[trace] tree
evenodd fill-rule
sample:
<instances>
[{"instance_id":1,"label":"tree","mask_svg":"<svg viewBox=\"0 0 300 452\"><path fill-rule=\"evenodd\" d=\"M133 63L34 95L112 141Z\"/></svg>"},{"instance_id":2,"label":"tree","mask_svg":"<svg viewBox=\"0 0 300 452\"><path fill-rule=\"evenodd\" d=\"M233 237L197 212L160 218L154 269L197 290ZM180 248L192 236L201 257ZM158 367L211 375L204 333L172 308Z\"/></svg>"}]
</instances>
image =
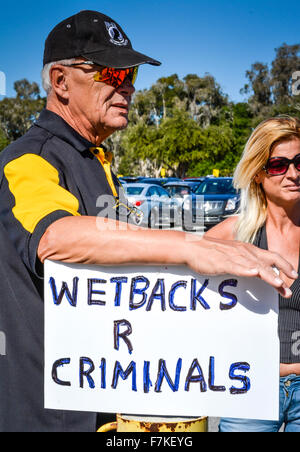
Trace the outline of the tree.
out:
<instances>
[{"instance_id":1,"label":"tree","mask_svg":"<svg viewBox=\"0 0 300 452\"><path fill-rule=\"evenodd\" d=\"M256 113L260 112L264 107L268 107L272 105L271 94L271 79L268 66L269 65L258 62L252 64L251 69L246 71L246 76L249 81L248 85L247 83L241 91L242 94L247 94L252 93L248 100L249 105L250 105L253 112Z\"/></svg>"},{"instance_id":2,"label":"tree","mask_svg":"<svg viewBox=\"0 0 300 452\"><path fill-rule=\"evenodd\" d=\"M300 69L300 44L288 45L285 42L280 48L275 49L276 57L272 63L272 67L271 72L272 78L271 82L274 101L275 104L289 104L293 95L292 92L292 77L293 73Z\"/></svg>"},{"instance_id":3,"label":"tree","mask_svg":"<svg viewBox=\"0 0 300 452\"><path fill-rule=\"evenodd\" d=\"M10 141L15 140L25 134L33 122L38 116L41 111L45 106L46 100L40 97L40 91L38 86L35 82L31 83L25 79L14 82L14 88L16 92L16 98L4 98L0 103L0 126L5 134L6 138Z\"/></svg>"},{"instance_id":4,"label":"tree","mask_svg":"<svg viewBox=\"0 0 300 452\"><path fill-rule=\"evenodd\" d=\"M14 88L16 92L17 96L15 96L19 99L27 100L30 99L30 100L35 99L40 99L40 90L38 84L35 82L31 83L26 79L21 79L23 80L16 81L14 84Z\"/></svg>"},{"instance_id":5,"label":"tree","mask_svg":"<svg viewBox=\"0 0 300 452\"><path fill-rule=\"evenodd\" d=\"M207 127L218 119L219 114L224 106L228 105L228 97L222 93L220 85L216 81L212 75L208 74L201 78L195 74L189 74L184 78L185 86L185 90L187 102L187 110L191 116L197 123L203 127Z\"/></svg>"},{"instance_id":6,"label":"tree","mask_svg":"<svg viewBox=\"0 0 300 452\"><path fill-rule=\"evenodd\" d=\"M211 125L203 131L201 142L201 154L196 155L192 155L191 162L188 172L188 175L192 177L204 176L208 174L212 174L213 169L219 169L222 176L230 175L232 174L236 158L235 145L235 141L232 128L227 124L220 125Z\"/></svg>"},{"instance_id":7,"label":"tree","mask_svg":"<svg viewBox=\"0 0 300 452\"><path fill-rule=\"evenodd\" d=\"M9 141L6 136L3 130L0 127L0 151L2 151L9 143Z\"/></svg>"},{"instance_id":8,"label":"tree","mask_svg":"<svg viewBox=\"0 0 300 452\"><path fill-rule=\"evenodd\" d=\"M190 163L191 159L199 157L201 153L201 139L202 131L198 124L185 112L178 110L173 111L173 116L162 120L159 127L153 126L148 126L143 122L128 128L124 135L123 144L127 155L143 161L150 160L155 163L155 167L159 168L163 165L172 174L182 177L185 175Z\"/></svg>"},{"instance_id":9,"label":"tree","mask_svg":"<svg viewBox=\"0 0 300 452\"><path fill-rule=\"evenodd\" d=\"M174 108L176 99L182 99L184 92L184 86L183 82L179 79L177 74L173 74L172 76L166 77L161 78L152 86L150 91L155 95L158 114L161 120L166 119Z\"/></svg>"}]
</instances>

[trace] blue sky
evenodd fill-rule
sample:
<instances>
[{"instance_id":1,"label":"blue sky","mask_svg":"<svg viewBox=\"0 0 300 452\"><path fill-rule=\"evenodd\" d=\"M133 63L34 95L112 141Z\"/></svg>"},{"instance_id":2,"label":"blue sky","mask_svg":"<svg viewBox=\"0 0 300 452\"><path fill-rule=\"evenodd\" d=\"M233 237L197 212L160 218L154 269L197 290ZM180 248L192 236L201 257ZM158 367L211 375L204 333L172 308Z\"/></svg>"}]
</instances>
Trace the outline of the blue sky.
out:
<instances>
[{"instance_id":1,"label":"blue sky","mask_svg":"<svg viewBox=\"0 0 300 452\"><path fill-rule=\"evenodd\" d=\"M137 89L149 88L158 78L176 73L181 78L190 73L195 73L202 77L206 72L212 74L233 102L244 100L239 92L246 82L245 73L256 60L270 64L275 55L274 49L285 43L290 44L299 43L299 3L294 0L287 2L275 0L216 0L209 2L201 0L152 0L148 2L143 0L120 0L108 1L80 0L32 1L18 0L0 0L0 70L6 74L6 96L14 96L13 82L23 78L40 83L40 75L44 42L51 29L60 21L83 9L98 10L110 16L119 23L129 36L135 49L161 61L163 65L158 68L146 65L141 69L136 85Z\"/></svg>"}]
</instances>

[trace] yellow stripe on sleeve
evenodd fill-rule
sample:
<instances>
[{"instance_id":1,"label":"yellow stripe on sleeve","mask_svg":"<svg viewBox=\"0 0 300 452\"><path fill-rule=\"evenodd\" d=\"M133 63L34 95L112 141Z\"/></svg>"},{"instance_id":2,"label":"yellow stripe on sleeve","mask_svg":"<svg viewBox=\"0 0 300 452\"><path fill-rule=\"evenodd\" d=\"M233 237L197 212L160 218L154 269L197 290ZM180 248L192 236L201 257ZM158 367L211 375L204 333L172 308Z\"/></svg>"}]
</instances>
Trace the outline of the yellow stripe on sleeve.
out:
<instances>
[{"instance_id":1,"label":"yellow stripe on sleeve","mask_svg":"<svg viewBox=\"0 0 300 452\"><path fill-rule=\"evenodd\" d=\"M38 223L45 217L53 212L60 210L66 211L72 215L77 216L81 216L78 212L79 206L79 202L75 196L59 185L59 173L53 166L40 156L32 154L26 154L10 162L5 166L4 171L11 192L15 199L15 205L12 211L15 217L29 233L33 233Z\"/></svg>"}]
</instances>

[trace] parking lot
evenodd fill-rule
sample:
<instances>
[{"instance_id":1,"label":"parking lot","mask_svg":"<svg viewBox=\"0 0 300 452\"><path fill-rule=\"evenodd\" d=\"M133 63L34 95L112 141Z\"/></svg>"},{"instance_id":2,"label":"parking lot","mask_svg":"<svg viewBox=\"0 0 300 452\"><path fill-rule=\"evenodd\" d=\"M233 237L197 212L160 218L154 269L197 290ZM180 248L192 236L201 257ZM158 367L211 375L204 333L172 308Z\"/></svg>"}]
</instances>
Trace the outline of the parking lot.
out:
<instances>
[{"instance_id":1,"label":"parking lot","mask_svg":"<svg viewBox=\"0 0 300 452\"><path fill-rule=\"evenodd\" d=\"M183 230L197 234L202 234L206 230L224 220L237 212L240 202L240 193L234 189L232 177L218 177L208 176L201 178L184 179L168 178L119 178L129 206L136 221L142 226L153 228Z\"/></svg>"}]
</instances>

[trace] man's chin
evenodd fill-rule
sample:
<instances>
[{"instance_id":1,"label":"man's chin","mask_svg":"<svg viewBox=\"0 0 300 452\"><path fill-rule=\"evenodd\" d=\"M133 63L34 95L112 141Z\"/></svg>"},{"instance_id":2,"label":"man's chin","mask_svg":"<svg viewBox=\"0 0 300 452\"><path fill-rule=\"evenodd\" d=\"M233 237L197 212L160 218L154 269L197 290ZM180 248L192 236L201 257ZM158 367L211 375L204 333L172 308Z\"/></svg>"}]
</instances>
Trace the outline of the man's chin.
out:
<instances>
[{"instance_id":1,"label":"man's chin","mask_svg":"<svg viewBox=\"0 0 300 452\"><path fill-rule=\"evenodd\" d=\"M126 116L127 117L123 116L125 117L119 117L117 121L116 119L114 126L113 125L114 130L122 130L127 128L128 124L128 117Z\"/></svg>"}]
</instances>

